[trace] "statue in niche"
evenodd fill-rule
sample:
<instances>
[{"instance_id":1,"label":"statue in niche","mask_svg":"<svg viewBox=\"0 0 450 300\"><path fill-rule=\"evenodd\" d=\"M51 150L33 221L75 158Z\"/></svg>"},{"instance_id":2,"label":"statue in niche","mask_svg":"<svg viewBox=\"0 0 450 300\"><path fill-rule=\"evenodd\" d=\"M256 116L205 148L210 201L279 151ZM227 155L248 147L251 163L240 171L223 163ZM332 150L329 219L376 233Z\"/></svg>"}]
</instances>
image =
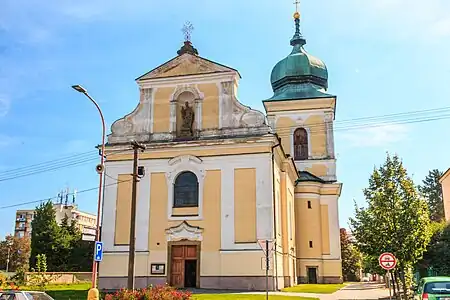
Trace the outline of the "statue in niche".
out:
<instances>
[{"instance_id":1,"label":"statue in niche","mask_svg":"<svg viewBox=\"0 0 450 300\"><path fill-rule=\"evenodd\" d=\"M189 106L189 102L187 100L184 105L181 109L182 122L180 130L180 135L184 137L191 136L189 137L193 136L193 126L195 114L193 108Z\"/></svg>"}]
</instances>

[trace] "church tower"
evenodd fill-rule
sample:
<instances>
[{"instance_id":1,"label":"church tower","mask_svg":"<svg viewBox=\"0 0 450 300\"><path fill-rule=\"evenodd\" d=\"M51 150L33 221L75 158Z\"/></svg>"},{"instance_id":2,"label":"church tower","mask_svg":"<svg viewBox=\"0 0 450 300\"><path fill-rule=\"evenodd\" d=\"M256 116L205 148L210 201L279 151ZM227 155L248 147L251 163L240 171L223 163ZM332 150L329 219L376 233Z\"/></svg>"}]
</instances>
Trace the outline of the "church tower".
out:
<instances>
[{"instance_id":1,"label":"church tower","mask_svg":"<svg viewBox=\"0 0 450 300\"><path fill-rule=\"evenodd\" d=\"M335 116L336 96L327 93L328 85L328 71L323 61L305 52L306 39L300 33L300 15L298 11L294 14L295 28L295 33L290 42L293 51L285 58L276 64L271 73L271 82L274 94L271 98L263 101L270 127L279 136L284 152L292 157L299 173L299 177L296 183L295 192L296 271L298 282L320 283L341 282L341 266L338 209L338 200L342 185L336 181L336 163L334 147L333 122Z\"/></svg>"}]
</instances>

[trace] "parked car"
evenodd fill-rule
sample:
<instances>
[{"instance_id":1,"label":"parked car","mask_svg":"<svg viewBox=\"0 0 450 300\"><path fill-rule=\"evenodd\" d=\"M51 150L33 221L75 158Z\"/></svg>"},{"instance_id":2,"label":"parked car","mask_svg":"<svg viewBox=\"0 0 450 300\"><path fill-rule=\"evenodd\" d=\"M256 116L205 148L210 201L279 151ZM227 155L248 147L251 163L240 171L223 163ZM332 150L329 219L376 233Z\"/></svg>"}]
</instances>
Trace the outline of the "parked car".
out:
<instances>
[{"instance_id":1,"label":"parked car","mask_svg":"<svg viewBox=\"0 0 450 300\"><path fill-rule=\"evenodd\" d=\"M0 291L0 300L55 300L44 292L30 291Z\"/></svg>"},{"instance_id":2,"label":"parked car","mask_svg":"<svg viewBox=\"0 0 450 300\"><path fill-rule=\"evenodd\" d=\"M438 277L425 277L421 279L417 287L413 287L414 295L414 300L450 300L450 277L436 276Z\"/></svg>"}]
</instances>

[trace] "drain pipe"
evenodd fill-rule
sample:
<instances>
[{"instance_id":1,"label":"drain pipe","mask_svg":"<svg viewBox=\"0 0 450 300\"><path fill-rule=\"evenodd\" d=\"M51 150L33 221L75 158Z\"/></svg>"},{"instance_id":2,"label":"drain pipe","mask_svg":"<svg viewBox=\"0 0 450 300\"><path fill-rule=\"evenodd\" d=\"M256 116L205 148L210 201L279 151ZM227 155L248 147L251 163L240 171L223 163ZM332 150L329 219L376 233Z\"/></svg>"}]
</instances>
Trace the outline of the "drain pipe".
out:
<instances>
[{"instance_id":1,"label":"drain pipe","mask_svg":"<svg viewBox=\"0 0 450 300\"><path fill-rule=\"evenodd\" d=\"M277 144L271 147L272 165L272 183L273 205L273 219L274 225L273 223L274 233L274 245L273 243L275 256L274 257L274 270L275 276L273 286L275 286L275 290L278 290L278 279L277 256L278 252L277 245L277 223L276 204L275 183L275 178L274 173L275 169L274 158L274 150L275 148L280 146L281 140L281 138L280 138L276 135L278 142Z\"/></svg>"}]
</instances>

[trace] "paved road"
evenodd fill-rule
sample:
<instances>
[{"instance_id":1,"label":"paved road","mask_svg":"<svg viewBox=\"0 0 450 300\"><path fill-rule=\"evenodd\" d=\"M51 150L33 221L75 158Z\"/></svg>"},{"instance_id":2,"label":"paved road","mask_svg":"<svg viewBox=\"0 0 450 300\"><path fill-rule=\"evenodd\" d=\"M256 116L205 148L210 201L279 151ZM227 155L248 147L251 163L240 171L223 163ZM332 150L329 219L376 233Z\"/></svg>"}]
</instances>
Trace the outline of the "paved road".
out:
<instances>
[{"instance_id":1,"label":"paved road","mask_svg":"<svg viewBox=\"0 0 450 300\"><path fill-rule=\"evenodd\" d=\"M274 295L278 295L291 296L294 298L301 296L304 297L308 297L317 298L321 300L377 300L380 298L389 296L389 292L386 288L385 290L383 285L378 284L366 283L359 283L355 284L352 284L340 290L333 294L322 294L300 293L274 292L269 294ZM263 293L247 293L250 294L265 294Z\"/></svg>"},{"instance_id":2,"label":"paved road","mask_svg":"<svg viewBox=\"0 0 450 300\"><path fill-rule=\"evenodd\" d=\"M359 283L350 285L331 295L323 296L318 299L325 300L341 300L368 299L366 300L377 299L389 296L389 290L385 289L383 285L368 283Z\"/></svg>"}]
</instances>

